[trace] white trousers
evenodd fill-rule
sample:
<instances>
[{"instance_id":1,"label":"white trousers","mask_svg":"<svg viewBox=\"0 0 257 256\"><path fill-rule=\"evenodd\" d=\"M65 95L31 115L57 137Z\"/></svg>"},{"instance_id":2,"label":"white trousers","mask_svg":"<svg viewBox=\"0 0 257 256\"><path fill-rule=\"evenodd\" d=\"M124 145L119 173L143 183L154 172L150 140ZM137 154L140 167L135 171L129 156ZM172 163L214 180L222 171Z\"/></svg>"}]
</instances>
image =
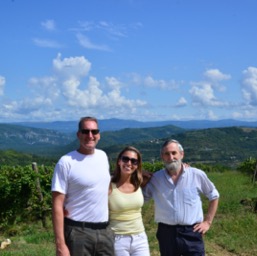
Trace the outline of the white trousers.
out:
<instances>
[{"instance_id":1,"label":"white trousers","mask_svg":"<svg viewBox=\"0 0 257 256\"><path fill-rule=\"evenodd\" d=\"M135 235L115 235L114 250L115 248L115 256L150 256L150 254L148 240L147 236L145 232Z\"/></svg>"}]
</instances>

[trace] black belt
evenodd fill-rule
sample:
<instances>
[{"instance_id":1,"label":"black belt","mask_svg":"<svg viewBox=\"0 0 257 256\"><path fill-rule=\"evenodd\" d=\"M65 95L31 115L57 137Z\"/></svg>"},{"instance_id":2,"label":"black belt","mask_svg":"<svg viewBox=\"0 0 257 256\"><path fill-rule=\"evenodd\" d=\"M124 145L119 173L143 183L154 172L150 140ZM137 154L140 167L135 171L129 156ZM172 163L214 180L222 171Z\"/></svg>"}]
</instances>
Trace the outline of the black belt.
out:
<instances>
[{"instance_id":1,"label":"black belt","mask_svg":"<svg viewBox=\"0 0 257 256\"><path fill-rule=\"evenodd\" d=\"M96 222L98 223L90 222L86 222L76 221L66 218L64 218L64 223L70 226L80 227L84 228L85 226L85 228L98 229L105 229L109 224L109 222Z\"/></svg>"},{"instance_id":2,"label":"black belt","mask_svg":"<svg viewBox=\"0 0 257 256\"><path fill-rule=\"evenodd\" d=\"M176 225L172 225L163 223L159 222L161 223L157 223L161 226L165 226L173 228L186 227L192 227L197 224L198 223L196 223L192 225L182 225L178 224Z\"/></svg>"}]
</instances>

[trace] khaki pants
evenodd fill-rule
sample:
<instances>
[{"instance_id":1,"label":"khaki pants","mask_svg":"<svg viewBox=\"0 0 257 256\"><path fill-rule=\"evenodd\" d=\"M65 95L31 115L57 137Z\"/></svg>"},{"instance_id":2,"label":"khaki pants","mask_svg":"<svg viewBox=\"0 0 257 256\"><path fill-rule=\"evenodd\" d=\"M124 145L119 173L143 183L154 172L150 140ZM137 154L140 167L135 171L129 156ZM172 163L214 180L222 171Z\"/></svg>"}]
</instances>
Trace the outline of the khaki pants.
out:
<instances>
[{"instance_id":1,"label":"khaki pants","mask_svg":"<svg viewBox=\"0 0 257 256\"><path fill-rule=\"evenodd\" d=\"M71 226L65 224L65 237L66 243L70 251L71 256L114 256L114 235L112 230L108 227L104 229L93 229L85 227L81 227Z\"/></svg>"}]
</instances>

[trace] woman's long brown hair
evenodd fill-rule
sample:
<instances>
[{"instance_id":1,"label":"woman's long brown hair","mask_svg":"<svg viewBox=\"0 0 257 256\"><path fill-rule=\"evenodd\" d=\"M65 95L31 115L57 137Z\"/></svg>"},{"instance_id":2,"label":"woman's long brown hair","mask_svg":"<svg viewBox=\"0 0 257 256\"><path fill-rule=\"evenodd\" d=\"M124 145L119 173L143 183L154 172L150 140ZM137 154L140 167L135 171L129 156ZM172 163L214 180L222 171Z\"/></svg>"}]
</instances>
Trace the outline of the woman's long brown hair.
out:
<instances>
[{"instance_id":1,"label":"woman's long brown hair","mask_svg":"<svg viewBox=\"0 0 257 256\"><path fill-rule=\"evenodd\" d=\"M128 146L124 148L119 154L116 161L116 166L112 177L112 181L113 183L117 183L120 179L121 175L121 170L119 165L119 161L125 152L130 151L134 152L137 154L138 162L137 169L132 173L130 181L134 186L135 187L135 191L139 188L143 180L142 171L142 159L141 154L137 148L130 146Z\"/></svg>"}]
</instances>

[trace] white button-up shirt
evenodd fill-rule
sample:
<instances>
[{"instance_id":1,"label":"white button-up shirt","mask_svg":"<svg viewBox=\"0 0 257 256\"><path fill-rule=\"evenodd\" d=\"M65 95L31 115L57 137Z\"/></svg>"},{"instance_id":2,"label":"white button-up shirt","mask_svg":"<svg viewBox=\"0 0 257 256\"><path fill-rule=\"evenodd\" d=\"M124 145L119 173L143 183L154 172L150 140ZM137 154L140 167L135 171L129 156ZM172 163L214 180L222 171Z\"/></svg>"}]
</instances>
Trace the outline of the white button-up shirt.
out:
<instances>
[{"instance_id":1,"label":"white button-up shirt","mask_svg":"<svg viewBox=\"0 0 257 256\"><path fill-rule=\"evenodd\" d=\"M210 201L219 198L219 194L214 185L203 171L196 168L188 167L183 169L183 171L175 185L170 175L163 169L154 173L151 179L143 190L145 201L147 201L151 198L153 198L155 205L155 221L158 223L164 223L170 225L192 225L203 221L203 212L202 207L201 194L205 195Z\"/></svg>"}]
</instances>

